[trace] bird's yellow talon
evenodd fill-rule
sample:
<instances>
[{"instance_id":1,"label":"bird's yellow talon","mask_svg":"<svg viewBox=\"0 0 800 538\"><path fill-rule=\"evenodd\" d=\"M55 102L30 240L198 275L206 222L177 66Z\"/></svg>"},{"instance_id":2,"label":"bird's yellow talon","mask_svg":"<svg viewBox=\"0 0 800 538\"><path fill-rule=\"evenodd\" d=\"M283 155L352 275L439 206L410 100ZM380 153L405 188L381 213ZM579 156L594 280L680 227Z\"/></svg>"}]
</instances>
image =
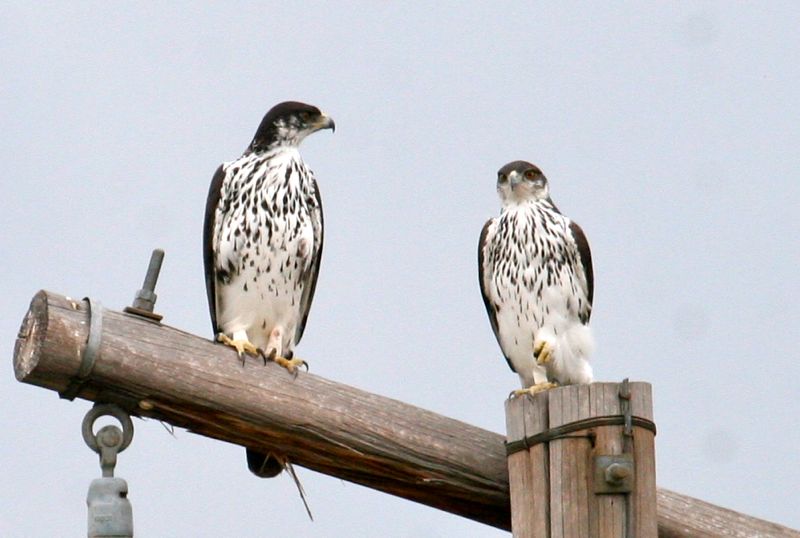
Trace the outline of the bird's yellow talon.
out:
<instances>
[{"instance_id":1,"label":"bird's yellow talon","mask_svg":"<svg viewBox=\"0 0 800 538\"><path fill-rule=\"evenodd\" d=\"M222 333L217 336L217 341L227 346L235 348L240 358L245 353L250 355L257 356L260 352L252 343L246 340L235 340Z\"/></svg>"},{"instance_id":2,"label":"bird's yellow talon","mask_svg":"<svg viewBox=\"0 0 800 538\"><path fill-rule=\"evenodd\" d=\"M304 360L297 358L287 359L280 356L276 356L271 359L279 365L287 369L291 374L296 375L298 367L303 366L308 370L308 365Z\"/></svg>"},{"instance_id":3,"label":"bird's yellow talon","mask_svg":"<svg viewBox=\"0 0 800 538\"><path fill-rule=\"evenodd\" d=\"M534 345L534 356L536 359L538 365L542 366L548 363L552 358L551 348L546 341L543 340L538 342Z\"/></svg>"},{"instance_id":4,"label":"bird's yellow talon","mask_svg":"<svg viewBox=\"0 0 800 538\"><path fill-rule=\"evenodd\" d=\"M527 388L513 390L509 395L509 399L510 399L525 395L534 395L538 393L558 387L558 384L554 382L542 382Z\"/></svg>"}]
</instances>

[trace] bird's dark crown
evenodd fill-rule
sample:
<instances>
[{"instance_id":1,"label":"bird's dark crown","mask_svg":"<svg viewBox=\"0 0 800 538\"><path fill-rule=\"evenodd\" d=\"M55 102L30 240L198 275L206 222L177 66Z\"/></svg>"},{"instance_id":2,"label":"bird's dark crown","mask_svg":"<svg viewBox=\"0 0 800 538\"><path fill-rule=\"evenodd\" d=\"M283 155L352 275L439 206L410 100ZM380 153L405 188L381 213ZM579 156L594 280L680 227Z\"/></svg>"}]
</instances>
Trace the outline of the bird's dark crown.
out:
<instances>
[{"instance_id":1,"label":"bird's dark crown","mask_svg":"<svg viewBox=\"0 0 800 538\"><path fill-rule=\"evenodd\" d=\"M498 175L503 175L507 176L510 172L515 171L523 176L525 172L531 170L538 176L543 175L540 169L535 165L529 162L521 160L516 160L505 165L498 171Z\"/></svg>"},{"instance_id":2,"label":"bird's dark crown","mask_svg":"<svg viewBox=\"0 0 800 538\"><path fill-rule=\"evenodd\" d=\"M503 203L517 203L521 201L534 201L548 205L553 209L557 211L549 195L549 188L547 179L537 166L527 161L518 160L506 164L498 171L497 182L497 189Z\"/></svg>"},{"instance_id":3,"label":"bird's dark crown","mask_svg":"<svg viewBox=\"0 0 800 538\"><path fill-rule=\"evenodd\" d=\"M286 133L296 132L319 120L324 115L316 106L294 101L286 101L273 106L264 116L253 138L250 150L265 149L281 142Z\"/></svg>"}]
</instances>

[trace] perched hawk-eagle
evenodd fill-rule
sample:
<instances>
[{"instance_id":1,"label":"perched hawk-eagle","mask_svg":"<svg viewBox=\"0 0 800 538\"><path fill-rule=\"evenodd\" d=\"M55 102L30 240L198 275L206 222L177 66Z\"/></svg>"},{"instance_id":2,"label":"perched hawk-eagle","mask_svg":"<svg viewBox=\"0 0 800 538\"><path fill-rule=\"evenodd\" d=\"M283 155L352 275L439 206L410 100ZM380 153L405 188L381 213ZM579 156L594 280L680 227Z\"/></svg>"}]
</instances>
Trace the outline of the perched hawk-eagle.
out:
<instances>
[{"instance_id":1,"label":"perched hawk-eagle","mask_svg":"<svg viewBox=\"0 0 800 538\"><path fill-rule=\"evenodd\" d=\"M589 324L593 294L593 272L589 245L583 232L577 224L561 214L550 198L547 179L536 165L523 161L515 161L504 166L498 172L497 189L503 205L500 216L487 221L481 232L479 243L479 280L483 298L493 331L511 369L519 375L524 389L513 392L517 395L538 392L559 384L592 383L592 370L587 360L593 346Z\"/></svg>"},{"instance_id":2,"label":"perched hawk-eagle","mask_svg":"<svg viewBox=\"0 0 800 538\"><path fill-rule=\"evenodd\" d=\"M299 155L298 146L305 137L320 129L335 128L333 120L313 106L297 102L284 102L275 106L265 115L250 144L239 159L222 164L217 170L211 184L206 207L204 233L204 258L207 292L213 329L218 340L235 348L239 354L263 355L264 360L273 360L293 373L305 362L293 357L293 349L302 336L315 290L323 245L323 219L321 199L315 177ZM247 450L248 466L257 476L276 476L283 468L283 457Z\"/></svg>"}]
</instances>

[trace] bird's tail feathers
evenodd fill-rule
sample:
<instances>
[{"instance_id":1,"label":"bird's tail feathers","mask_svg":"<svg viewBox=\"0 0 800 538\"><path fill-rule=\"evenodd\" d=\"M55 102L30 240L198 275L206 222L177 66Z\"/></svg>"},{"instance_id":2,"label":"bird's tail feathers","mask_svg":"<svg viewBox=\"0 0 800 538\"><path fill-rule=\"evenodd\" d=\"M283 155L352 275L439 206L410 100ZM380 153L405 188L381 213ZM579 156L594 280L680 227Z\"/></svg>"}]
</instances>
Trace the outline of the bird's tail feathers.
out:
<instances>
[{"instance_id":1,"label":"bird's tail feathers","mask_svg":"<svg viewBox=\"0 0 800 538\"><path fill-rule=\"evenodd\" d=\"M296 486L307 513L311 521L313 521L313 516L308 503L304 489L300 481L298 476L295 471L293 465L287 460L283 463L285 463L285 468L287 472L293 480Z\"/></svg>"}]
</instances>

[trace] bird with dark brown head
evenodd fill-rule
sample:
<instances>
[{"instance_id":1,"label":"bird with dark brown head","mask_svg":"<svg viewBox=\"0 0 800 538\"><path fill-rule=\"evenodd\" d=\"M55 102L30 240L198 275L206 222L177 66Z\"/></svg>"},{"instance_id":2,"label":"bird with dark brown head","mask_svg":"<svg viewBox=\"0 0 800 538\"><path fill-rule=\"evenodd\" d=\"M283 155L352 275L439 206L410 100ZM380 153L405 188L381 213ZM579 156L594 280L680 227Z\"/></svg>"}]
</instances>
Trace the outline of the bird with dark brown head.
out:
<instances>
[{"instance_id":1,"label":"bird with dark brown head","mask_svg":"<svg viewBox=\"0 0 800 538\"><path fill-rule=\"evenodd\" d=\"M305 362L293 356L295 346L303 335L315 290L323 246L323 220L321 199L315 176L299 154L299 145L306 136L322 129L335 129L334 121L315 106L294 101L287 101L274 106L263 118L251 142L240 158L221 164L213 178L207 202L204 235L204 255L207 293L214 332L219 341L236 349L243 364L247 355L262 357L265 364L270 361L284 367L294 376ZM276 476L284 467L291 468L285 456L274 452L247 449L247 458L249 470L261 477Z\"/></svg>"},{"instance_id":2,"label":"bird with dark brown head","mask_svg":"<svg viewBox=\"0 0 800 538\"><path fill-rule=\"evenodd\" d=\"M335 131L335 122L315 106L293 101L287 101L274 106L264 117L254 136L249 149L253 151L262 151L271 149L281 145L298 146L305 137L319 130L328 129Z\"/></svg>"}]
</instances>

